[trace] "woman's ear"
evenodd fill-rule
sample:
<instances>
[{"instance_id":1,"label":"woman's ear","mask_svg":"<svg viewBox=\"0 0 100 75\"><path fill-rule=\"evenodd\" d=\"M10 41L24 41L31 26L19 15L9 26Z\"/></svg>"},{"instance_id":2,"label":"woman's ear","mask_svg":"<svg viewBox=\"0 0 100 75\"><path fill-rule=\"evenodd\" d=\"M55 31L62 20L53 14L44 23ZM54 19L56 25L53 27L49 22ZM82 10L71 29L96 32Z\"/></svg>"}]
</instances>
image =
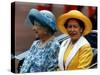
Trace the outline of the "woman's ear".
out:
<instances>
[{"instance_id":1,"label":"woman's ear","mask_svg":"<svg viewBox=\"0 0 100 75\"><path fill-rule=\"evenodd\" d=\"M80 32L82 33L83 32L83 28L81 28Z\"/></svg>"}]
</instances>

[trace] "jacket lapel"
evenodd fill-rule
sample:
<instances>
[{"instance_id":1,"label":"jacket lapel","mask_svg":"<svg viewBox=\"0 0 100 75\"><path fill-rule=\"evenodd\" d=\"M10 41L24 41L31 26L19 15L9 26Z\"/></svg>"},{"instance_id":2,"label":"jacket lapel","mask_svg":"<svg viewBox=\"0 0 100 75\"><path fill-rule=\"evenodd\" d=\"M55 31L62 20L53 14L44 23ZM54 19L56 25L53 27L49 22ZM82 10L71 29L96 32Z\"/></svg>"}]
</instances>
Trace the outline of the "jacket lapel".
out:
<instances>
[{"instance_id":1,"label":"jacket lapel","mask_svg":"<svg viewBox=\"0 0 100 75\"><path fill-rule=\"evenodd\" d=\"M68 67L68 65L72 59L78 51L80 47L81 47L87 43L89 42L82 36L80 38L75 44L71 51L66 60L65 66ZM59 61L59 63L58 64L61 70L64 70L64 67L63 64L64 66L63 62L64 54L66 50L66 48L67 48L69 44L71 39L68 39L64 41L61 45L58 59Z\"/></svg>"}]
</instances>

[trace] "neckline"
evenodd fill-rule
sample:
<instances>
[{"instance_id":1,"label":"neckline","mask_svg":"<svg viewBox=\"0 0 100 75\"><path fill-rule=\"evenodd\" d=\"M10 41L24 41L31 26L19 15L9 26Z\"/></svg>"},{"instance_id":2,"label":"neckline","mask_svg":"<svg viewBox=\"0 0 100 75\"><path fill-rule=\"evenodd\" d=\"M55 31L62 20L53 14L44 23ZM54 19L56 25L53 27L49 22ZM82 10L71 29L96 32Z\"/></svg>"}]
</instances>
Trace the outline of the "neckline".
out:
<instances>
[{"instance_id":1,"label":"neckline","mask_svg":"<svg viewBox=\"0 0 100 75\"><path fill-rule=\"evenodd\" d=\"M47 44L48 46L48 42L54 39L54 36L51 37L46 41L43 43L42 43L41 39L38 44L38 48L44 48Z\"/></svg>"}]
</instances>

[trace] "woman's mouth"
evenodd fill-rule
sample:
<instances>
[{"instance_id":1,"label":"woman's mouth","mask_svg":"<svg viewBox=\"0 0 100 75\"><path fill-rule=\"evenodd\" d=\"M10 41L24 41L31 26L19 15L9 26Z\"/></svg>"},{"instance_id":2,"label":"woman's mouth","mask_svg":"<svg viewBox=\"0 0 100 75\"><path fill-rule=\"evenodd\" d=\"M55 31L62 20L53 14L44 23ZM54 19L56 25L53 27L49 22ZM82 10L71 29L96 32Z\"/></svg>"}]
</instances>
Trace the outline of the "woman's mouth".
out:
<instances>
[{"instance_id":1,"label":"woman's mouth","mask_svg":"<svg viewBox=\"0 0 100 75\"><path fill-rule=\"evenodd\" d=\"M71 34L70 32L70 36L74 36L78 34L76 32L72 32Z\"/></svg>"},{"instance_id":2,"label":"woman's mouth","mask_svg":"<svg viewBox=\"0 0 100 75\"><path fill-rule=\"evenodd\" d=\"M38 32L36 31L33 32L36 34L38 34Z\"/></svg>"}]
</instances>

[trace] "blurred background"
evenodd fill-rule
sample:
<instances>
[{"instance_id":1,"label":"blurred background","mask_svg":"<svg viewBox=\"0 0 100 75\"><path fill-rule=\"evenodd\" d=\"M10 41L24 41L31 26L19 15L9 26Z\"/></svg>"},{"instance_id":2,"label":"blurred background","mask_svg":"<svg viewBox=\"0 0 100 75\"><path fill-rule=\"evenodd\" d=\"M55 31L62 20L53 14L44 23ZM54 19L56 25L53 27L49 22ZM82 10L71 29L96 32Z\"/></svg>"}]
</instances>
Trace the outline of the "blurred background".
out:
<instances>
[{"instance_id":1,"label":"blurred background","mask_svg":"<svg viewBox=\"0 0 100 75\"><path fill-rule=\"evenodd\" d=\"M93 31L97 31L97 7L91 6L72 5L68 5L54 4L48 4L36 3L20 2L15 2L15 32L10 32L12 33L16 33L14 34L15 36L15 48L14 52L15 50L15 55L17 55L24 52L25 51L30 48L30 47L32 43L35 39L35 35L32 30L32 28L25 23L26 18L28 13L30 9L35 8L39 10L49 10L53 12L56 17L56 19L62 14L63 14L69 11L74 9L77 10L81 11L82 12L87 16L89 17L92 22L93 26L93 30L92 28ZM97 34L92 36L96 36L96 37L93 42L93 46L94 44L96 49L97 47ZM56 36L62 34L58 31L56 35Z\"/></svg>"}]
</instances>

